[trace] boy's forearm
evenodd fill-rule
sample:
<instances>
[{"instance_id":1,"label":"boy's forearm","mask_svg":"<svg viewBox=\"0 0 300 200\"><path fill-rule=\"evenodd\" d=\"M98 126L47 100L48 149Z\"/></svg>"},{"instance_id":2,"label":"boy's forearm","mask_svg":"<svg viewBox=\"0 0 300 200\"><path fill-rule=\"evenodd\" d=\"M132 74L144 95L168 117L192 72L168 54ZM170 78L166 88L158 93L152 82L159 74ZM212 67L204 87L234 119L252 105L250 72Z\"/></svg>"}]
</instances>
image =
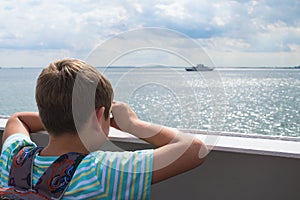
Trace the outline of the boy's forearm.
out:
<instances>
[{"instance_id":1,"label":"boy's forearm","mask_svg":"<svg viewBox=\"0 0 300 200\"><path fill-rule=\"evenodd\" d=\"M170 143L172 140L172 142L176 142L175 140L179 139L177 138L176 137L177 133L180 133L175 129L173 129L168 127L157 125L140 120L137 120L131 128L130 133L143 140L155 146L156 147L160 147Z\"/></svg>"},{"instance_id":2,"label":"boy's forearm","mask_svg":"<svg viewBox=\"0 0 300 200\"><path fill-rule=\"evenodd\" d=\"M16 113L16 115L18 118L24 125L27 129L29 133L37 132L40 131L44 131L45 129L43 124L42 123L38 112L19 112L21 113Z\"/></svg>"},{"instance_id":3,"label":"boy's forearm","mask_svg":"<svg viewBox=\"0 0 300 200\"><path fill-rule=\"evenodd\" d=\"M41 121L38 113L36 112L20 112L14 114L8 119L3 135L2 139L2 143L10 136L17 133L21 133L29 136L30 133L45 130L45 129Z\"/></svg>"},{"instance_id":4,"label":"boy's forearm","mask_svg":"<svg viewBox=\"0 0 300 200\"><path fill-rule=\"evenodd\" d=\"M132 127L130 133L144 140L157 147L154 151L153 155L153 173L151 183L156 183L176 175L180 174L196 167L200 165L205 159L208 153L208 150L205 144L203 143L192 134L184 133L172 128L161 126L155 125L142 121L136 121Z\"/></svg>"},{"instance_id":5,"label":"boy's forearm","mask_svg":"<svg viewBox=\"0 0 300 200\"><path fill-rule=\"evenodd\" d=\"M14 125L15 126L11 128L16 128L16 131L18 128L27 130L28 135L30 133L46 130L45 129L40 119L39 114L38 112L19 112L14 114L9 118L7 125L6 129L6 131L13 132L9 126L10 123L13 123Z\"/></svg>"}]
</instances>

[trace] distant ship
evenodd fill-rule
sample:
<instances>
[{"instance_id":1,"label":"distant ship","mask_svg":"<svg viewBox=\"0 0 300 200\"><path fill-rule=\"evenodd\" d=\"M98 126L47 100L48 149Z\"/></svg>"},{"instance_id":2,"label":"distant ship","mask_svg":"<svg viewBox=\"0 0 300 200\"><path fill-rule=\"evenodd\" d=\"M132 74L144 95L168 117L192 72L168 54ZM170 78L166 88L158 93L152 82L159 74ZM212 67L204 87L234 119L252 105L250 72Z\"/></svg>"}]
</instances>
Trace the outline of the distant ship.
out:
<instances>
[{"instance_id":1,"label":"distant ship","mask_svg":"<svg viewBox=\"0 0 300 200\"><path fill-rule=\"evenodd\" d=\"M211 71L214 69L209 67L208 67L203 64L197 64L196 66L188 67L185 68L186 71Z\"/></svg>"}]
</instances>

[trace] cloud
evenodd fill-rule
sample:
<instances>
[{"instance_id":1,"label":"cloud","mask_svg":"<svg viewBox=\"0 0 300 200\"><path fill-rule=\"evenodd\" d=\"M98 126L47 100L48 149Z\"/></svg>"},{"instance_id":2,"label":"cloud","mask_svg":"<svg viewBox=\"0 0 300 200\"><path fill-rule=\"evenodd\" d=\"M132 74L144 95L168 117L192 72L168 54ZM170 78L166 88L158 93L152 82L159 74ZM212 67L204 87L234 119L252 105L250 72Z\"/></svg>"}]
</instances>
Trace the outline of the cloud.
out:
<instances>
[{"instance_id":1,"label":"cloud","mask_svg":"<svg viewBox=\"0 0 300 200\"><path fill-rule=\"evenodd\" d=\"M10 6L10 9L2 9L1 16L1 36L5 33L14 36L13 40L8 41L1 37L2 43L1 48L20 49L81 49L85 50L90 49L94 42L98 39L103 39L115 34L113 27L122 23L122 21L126 20L125 11L122 7L110 7L110 9L106 9L100 5L95 8L88 2L79 4L72 1L66 1L62 2L56 1L21 1L23 2L13 1L9 3L5 2L1 2L1 4L8 4L3 6L3 8Z\"/></svg>"},{"instance_id":2,"label":"cloud","mask_svg":"<svg viewBox=\"0 0 300 200\"><path fill-rule=\"evenodd\" d=\"M74 52L74 55L85 55L100 43L123 32L144 27L162 27L178 31L200 42L208 51L239 52L292 52L299 51L300 39L300 0L265 0L261 1L249 0L233 0L229 1L217 0L184 0L172 1L168 0L140 1L136 0L112 1L102 1L86 0L74 1L70 0L62 1L55 0L49 1L32 0L24 1L11 0L11 1L0 1L0 49L14 51L43 51Z\"/></svg>"}]
</instances>

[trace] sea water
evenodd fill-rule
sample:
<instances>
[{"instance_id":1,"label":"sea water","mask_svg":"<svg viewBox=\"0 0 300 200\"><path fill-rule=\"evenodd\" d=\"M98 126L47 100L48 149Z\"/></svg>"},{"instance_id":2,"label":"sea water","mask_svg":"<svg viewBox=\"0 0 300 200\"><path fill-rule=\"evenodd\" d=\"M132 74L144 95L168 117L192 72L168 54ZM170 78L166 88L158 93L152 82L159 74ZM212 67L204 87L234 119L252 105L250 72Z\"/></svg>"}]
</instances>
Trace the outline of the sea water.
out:
<instances>
[{"instance_id":1,"label":"sea water","mask_svg":"<svg viewBox=\"0 0 300 200\"><path fill-rule=\"evenodd\" d=\"M300 137L300 70L292 69L216 69L212 72L187 72L182 68L168 67L144 68L118 67L116 68L99 68L98 70L106 75L111 81L115 91L115 100L123 101L131 105L134 110L141 119L160 124L182 129L196 129L207 130L269 135ZM36 80L42 69L38 68L1 68L0 73L0 115L7 116L19 111L37 111L34 97Z\"/></svg>"}]
</instances>

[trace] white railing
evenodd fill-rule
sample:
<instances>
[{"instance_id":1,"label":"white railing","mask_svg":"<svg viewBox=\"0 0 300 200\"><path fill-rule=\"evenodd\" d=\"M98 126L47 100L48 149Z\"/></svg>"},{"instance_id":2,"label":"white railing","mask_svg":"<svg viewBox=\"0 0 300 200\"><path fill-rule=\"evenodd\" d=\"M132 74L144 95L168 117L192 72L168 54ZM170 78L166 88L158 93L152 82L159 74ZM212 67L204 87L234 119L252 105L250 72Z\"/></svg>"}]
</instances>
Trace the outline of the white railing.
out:
<instances>
[{"instance_id":1,"label":"white railing","mask_svg":"<svg viewBox=\"0 0 300 200\"><path fill-rule=\"evenodd\" d=\"M190 133L195 135L195 136L203 141L213 150L231 152L247 153L249 154L266 155L283 157L294 158L300 158L300 137L290 137L270 136L254 134L248 134L225 132L215 132L199 130L181 130L184 132ZM124 142L135 143L143 143L143 141L129 134L112 128L110 132L109 136L112 141ZM7 118L3 117L0 120L0 131L4 130Z\"/></svg>"}]
</instances>

